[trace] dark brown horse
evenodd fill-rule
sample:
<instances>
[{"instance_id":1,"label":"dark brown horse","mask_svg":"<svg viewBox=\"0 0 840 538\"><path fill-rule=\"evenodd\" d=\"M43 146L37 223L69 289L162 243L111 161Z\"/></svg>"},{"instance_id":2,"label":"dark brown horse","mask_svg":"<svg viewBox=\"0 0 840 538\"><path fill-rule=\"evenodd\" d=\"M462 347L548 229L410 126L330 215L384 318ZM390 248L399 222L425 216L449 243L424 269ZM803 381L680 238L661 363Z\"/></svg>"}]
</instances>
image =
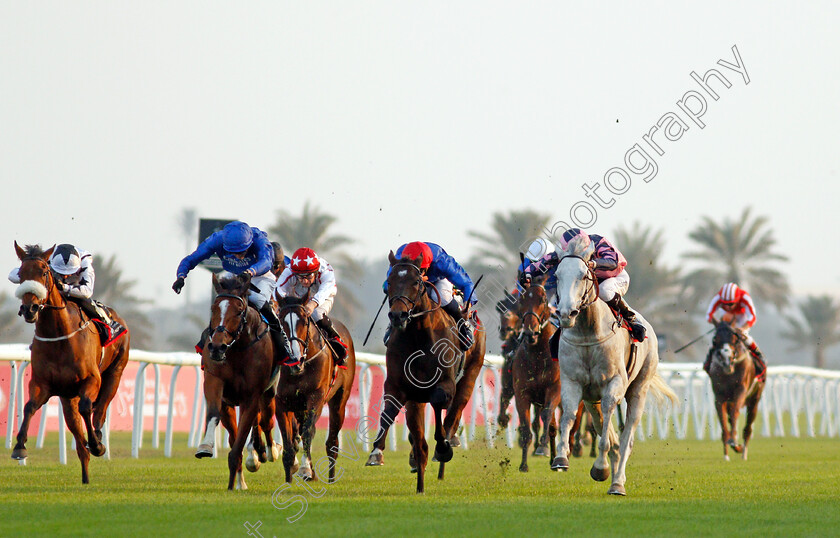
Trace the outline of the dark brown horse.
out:
<instances>
[{"instance_id":1,"label":"dark brown horse","mask_svg":"<svg viewBox=\"0 0 840 538\"><path fill-rule=\"evenodd\" d=\"M712 348L713 357L709 373L715 398L715 404L722 430L722 440L725 460L729 460L728 450L730 446L736 453L742 453L743 460L747 460L747 446L752 434L752 425L756 417L758 405L766 383L755 379L755 368L745 344L743 335L725 322L719 322L716 327ZM746 423L743 432L743 446L737 443L737 423L740 411L744 405L747 409Z\"/></svg>"},{"instance_id":2,"label":"dark brown horse","mask_svg":"<svg viewBox=\"0 0 840 538\"><path fill-rule=\"evenodd\" d=\"M289 337L293 358L300 360L300 365L292 368L284 365L280 372L280 379L276 401L276 415L283 438L283 460L286 482L291 482L297 464L295 439L298 427L303 446L304 460L299 466L298 475L306 480L317 480L314 467L311 458L311 446L315 431L315 426L325 404L329 407L329 429L326 441L326 450L329 461L329 482L333 482L335 475L335 462L338 457L338 436L344 421L346 404L350 396L355 375L355 353L353 341L346 327L339 321L333 320L334 326L347 346L346 369L338 368L335 361L335 355L326 337L319 329L300 300L287 298L279 304L281 322Z\"/></svg>"},{"instance_id":3,"label":"dark brown horse","mask_svg":"<svg viewBox=\"0 0 840 538\"><path fill-rule=\"evenodd\" d=\"M15 243L15 249L21 262L19 273L21 283L15 295L23 301L20 312L26 322L35 324L35 334L31 349L31 378L29 384L29 399L24 407L23 418L12 455L12 459L25 460L27 433L32 416L52 396L59 396L67 425L75 439L76 451L82 466L82 483L89 483L88 467L90 455L101 456L107 451L102 443L102 429L108 407L118 388L120 379L128 360L130 343L128 333L102 349L98 331L76 303L66 300L56 286L48 263L54 248L44 251L38 246L27 246L24 250ZM111 318L125 326L125 321L110 309Z\"/></svg>"},{"instance_id":4,"label":"dark brown horse","mask_svg":"<svg viewBox=\"0 0 840 538\"><path fill-rule=\"evenodd\" d=\"M516 312L516 305L518 296L507 295L506 299L499 301L496 308L500 315L499 337L502 342L502 351L503 363L501 371L501 380L499 410L497 423L501 431L508 426L510 416L507 412L510 402L514 396L512 365L513 357L519 344L520 319Z\"/></svg>"},{"instance_id":5,"label":"dark brown horse","mask_svg":"<svg viewBox=\"0 0 840 538\"><path fill-rule=\"evenodd\" d=\"M269 328L256 309L248 304L250 277L246 274L237 276L224 272L219 276L213 275L213 285L217 295L211 307L210 336L202 352L202 364L204 371L204 393L207 404L205 436L196 453L197 458L211 457L214 451L215 431L220 421L228 432L231 449L228 455L229 478L228 489L247 489L242 471L243 449L250 431L255 450L260 454L260 461L265 461L266 456L258 426L262 423L268 446L273 447L270 422L273 394L271 380L275 359L272 341L268 333ZM235 412L235 406L240 406L239 429Z\"/></svg>"},{"instance_id":6,"label":"dark brown horse","mask_svg":"<svg viewBox=\"0 0 840 538\"><path fill-rule=\"evenodd\" d=\"M530 429L534 427L534 438L538 445L535 455L546 455L546 449L550 450L551 462L556 455L555 440L557 432L557 421L554 411L560 403L560 372L559 363L551 359L549 348L549 340L557 329L550 321L551 312L544 287L538 283L532 283L522 295L517 305L517 312L521 322L521 342L514 355L512 368L513 372L513 383L520 422L519 431L519 443L522 450L522 460L519 471L528 472L527 456L532 438ZM530 414L532 404L535 408L535 414L542 418L544 433L540 437L540 422L538 418L532 426Z\"/></svg>"},{"instance_id":7,"label":"dark brown horse","mask_svg":"<svg viewBox=\"0 0 840 538\"><path fill-rule=\"evenodd\" d=\"M477 331L475 341L468 350L461 352L457 328L450 315L441 310L437 294L421 274L419 258L412 260L405 257L399 260L390 251L389 260L392 269L388 277L389 316L393 330L387 344L386 359L386 378L384 384L384 408L380 417L380 427L367 465L382 465L385 440L388 430L403 406L406 406L406 423L409 428L413 459L417 472L417 493L423 493L425 472L428 458L428 445L425 439L425 410L427 402L433 406L435 421L435 460L441 462L438 478L443 479L445 464L453 458L452 440L483 363L486 345L484 331ZM445 421L442 416L445 408L446 414Z\"/></svg>"}]
</instances>

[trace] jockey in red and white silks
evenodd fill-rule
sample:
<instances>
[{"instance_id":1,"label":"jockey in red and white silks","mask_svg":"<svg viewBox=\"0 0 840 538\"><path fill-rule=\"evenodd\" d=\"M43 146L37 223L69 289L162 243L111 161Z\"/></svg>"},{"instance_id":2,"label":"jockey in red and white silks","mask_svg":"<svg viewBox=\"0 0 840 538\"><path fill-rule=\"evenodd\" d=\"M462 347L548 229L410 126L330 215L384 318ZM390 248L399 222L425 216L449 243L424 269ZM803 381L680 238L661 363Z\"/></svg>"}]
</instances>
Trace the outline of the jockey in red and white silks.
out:
<instances>
[{"instance_id":1,"label":"jockey in red and white silks","mask_svg":"<svg viewBox=\"0 0 840 538\"><path fill-rule=\"evenodd\" d=\"M718 322L715 314L719 308L725 312L722 321L729 322L734 328L740 330L745 337L744 341L752 355L756 366L756 375L759 379L763 379L766 372L766 365L763 359L763 355L753 338L749 335L749 331L757 320L755 306L748 292L731 282L724 285L712 299L706 313L707 322L714 324ZM702 367L708 372L711 364L712 354L711 349Z\"/></svg>"},{"instance_id":2,"label":"jockey in red and white silks","mask_svg":"<svg viewBox=\"0 0 840 538\"><path fill-rule=\"evenodd\" d=\"M340 367L344 368L347 347L334 327L328 315L332 308L337 290L335 273L331 265L309 248L303 247L295 251L290 260L288 265L278 278L275 293L279 300L290 297L306 300L303 304L305 309L317 326L325 332L335 354L337 363ZM292 359L293 365L297 363Z\"/></svg>"}]
</instances>

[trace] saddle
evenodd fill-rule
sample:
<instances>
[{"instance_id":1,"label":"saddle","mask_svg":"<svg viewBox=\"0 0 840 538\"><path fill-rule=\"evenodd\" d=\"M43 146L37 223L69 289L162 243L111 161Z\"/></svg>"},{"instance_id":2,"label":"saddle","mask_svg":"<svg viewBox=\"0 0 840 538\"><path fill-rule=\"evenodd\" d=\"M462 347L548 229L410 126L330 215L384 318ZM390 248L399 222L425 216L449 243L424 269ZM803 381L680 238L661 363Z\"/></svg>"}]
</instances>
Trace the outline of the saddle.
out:
<instances>
[{"instance_id":1,"label":"saddle","mask_svg":"<svg viewBox=\"0 0 840 538\"><path fill-rule=\"evenodd\" d=\"M112 327L100 319L92 317L84 311L84 308L80 308L81 318L86 321L92 322L99 335L101 348L104 348L112 344L128 331L124 330L118 334L113 334ZM112 312L108 306L96 300L90 300L97 308L107 312L110 316ZM72 297L67 299L72 300Z\"/></svg>"}]
</instances>

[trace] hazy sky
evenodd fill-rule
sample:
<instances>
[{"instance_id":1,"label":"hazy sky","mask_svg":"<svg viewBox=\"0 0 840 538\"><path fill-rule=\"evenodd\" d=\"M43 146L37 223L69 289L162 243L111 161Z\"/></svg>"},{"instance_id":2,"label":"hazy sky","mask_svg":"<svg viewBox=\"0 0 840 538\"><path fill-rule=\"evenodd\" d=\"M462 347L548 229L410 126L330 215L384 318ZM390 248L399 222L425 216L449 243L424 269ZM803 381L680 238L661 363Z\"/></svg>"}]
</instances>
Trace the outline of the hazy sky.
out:
<instances>
[{"instance_id":1,"label":"hazy sky","mask_svg":"<svg viewBox=\"0 0 840 538\"><path fill-rule=\"evenodd\" d=\"M837 2L704 2L691 8L672 1L584 8L580 2L462 2L458 3L354 2L0 2L0 179L4 188L0 221L0 268L17 265L12 243L74 243L101 256L116 253L126 276L139 281L137 293L167 307L184 303L169 289L185 247L175 222L180 209L191 206L208 218L236 218L267 228L282 208L297 214L307 199L340 219L336 231L359 239L353 250L360 258L378 258L408 239L433 240L464 260L475 245L465 231L485 229L493 212L529 208L566 220L574 203L588 200L581 185L601 183L598 194L616 201L609 209L599 208L593 230L610 235L618 224L638 222L665 230L670 261L691 247L685 235L703 216L736 218L747 204L771 219L780 251L792 259L783 266L797 294L827 292L840 295L840 249L834 248L839 192L837 169L840 74ZM611 196L603 184L606 171L624 164L625 153L638 142L655 158L659 171L649 184L633 173L627 193ZM702 91L689 74L716 68L732 83L729 89L712 80L720 100L708 98L701 130L676 105L688 91ZM688 128L676 142L658 138L665 155L657 156L642 138L668 112L681 114ZM733 63L736 45L749 79L716 63L721 59ZM187 282L206 291L208 273L198 270Z\"/></svg>"}]
</instances>

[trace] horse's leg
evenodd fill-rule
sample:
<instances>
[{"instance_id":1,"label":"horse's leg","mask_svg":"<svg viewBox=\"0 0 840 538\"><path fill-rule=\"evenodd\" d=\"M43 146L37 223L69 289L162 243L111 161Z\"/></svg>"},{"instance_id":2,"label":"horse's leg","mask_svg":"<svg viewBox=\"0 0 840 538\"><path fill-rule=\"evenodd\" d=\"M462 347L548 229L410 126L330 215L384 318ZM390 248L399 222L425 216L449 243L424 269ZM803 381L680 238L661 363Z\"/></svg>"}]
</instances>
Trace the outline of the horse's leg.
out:
<instances>
[{"instance_id":1,"label":"horse's leg","mask_svg":"<svg viewBox=\"0 0 840 538\"><path fill-rule=\"evenodd\" d=\"M471 397L479 374L481 370L483 362L483 353L477 357L473 356L478 352L478 346L474 346L471 352L471 356L465 359L468 363L463 376L450 394L453 394L447 407L447 411L444 423L444 434L452 446L460 446L460 442L456 437L463 411Z\"/></svg>"},{"instance_id":2,"label":"horse's leg","mask_svg":"<svg viewBox=\"0 0 840 538\"><path fill-rule=\"evenodd\" d=\"M368 459L365 466L379 466L384 464L384 454L385 442L387 435L389 429L394 422L402 407L402 402L407 401L401 393L402 400L397 399L393 391L386 387L383 397L384 405L380 415L380 422L378 432Z\"/></svg>"},{"instance_id":3,"label":"horse's leg","mask_svg":"<svg viewBox=\"0 0 840 538\"><path fill-rule=\"evenodd\" d=\"M595 458L597 455L596 450L598 433L595 427L593 418L590 412L586 411L587 419L587 431L590 436L590 458Z\"/></svg>"},{"instance_id":4,"label":"horse's leg","mask_svg":"<svg viewBox=\"0 0 840 538\"><path fill-rule=\"evenodd\" d=\"M205 374L203 388L205 398L207 406L205 420L205 437L199 445L195 454L195 458L213 457L215 442L215 431L221 420L221 406L223 386L223 382L218 378L214 376Z\"/></svg>"},{"instance_id":5,"label":"horse's leg","mask_svg":"<svg viewBox=\"0 0 840 538\"><path fill-rule=\"evenodd\" d=\"M273 438L273 432L275 421L275 398L268 393L263 393L262 398L260 420L260 428L264 435L267 449L266 457L266 461L274 462L278 460L280 456L280 450L282 446L275 442Z\"/></svg>"},{"instance_id":6,"label":"horse's leg","mask_svg":"<svg viewBox=\"0 0 840 538\"><path fill-rule=\"evenodd\" d=\"M608 493L614 495L626 495L625 487L626 477L626 465L633 448L636 430L644 410L647 387L636 389L635 387L641 387L640 381L635 385L630 387L625 395L627 411L624 427L620 434L619 461L617 466L614 470L612 483Z\"/></svg>"},{"instance_id":7,"label":"horse's leg","mask_svg":"<svg viewBox=\"0 0 840 538\"><path fill-rule=\"evenodd\" d=\"M575 457L580 457L583 451L577 445L579 441L579 434L585 407L582 401L579 405L575 414L575 418L570 435L569 443L574 445L575 450L572 452Z\"/></svg>"},{"instance_id":8,"label":"horse's leg","mask_svg":"<svg viewBox=\"0 0 840 538\"><path fill-rule=\"evenodd\" d=\"M63 415L67 426L74 438L76 447L76 451L81 464L82 472L82 484L89 484L89 477L88 470L90 455L85 440L84 423L78 409L79 397L70 399L61 397Z\"/></svg>"},{"instance_id":9,"label":"horse's leg","mask_svg":"<svg viewBox=\"0 0 840 538\"><path fill-rule=\"evenodd\" d=\"M107 414L108 407L116 394L119 387L119 383L124 369L128 362L128 354L124 343L116 353L110 365L101 375L101 383L96 400L93 405L93 415L92 420L97 440L101 441L102 437L102 430ZM128 338L124 334L123 339Z\"/></svg>"},{"instance_id":10,"label":"horse's leg","mask_svg":"<svg viewBox=\"0 0 840 538\"><path fill-rule=\"evenodd\" d=\"M89 377L81 383L78 405L78 411L84 423L87 432L88 444L88 449L93 456L99 457L105 454L106 450L104 446L96 435L92 420L93 408L93 402L95 401L101 385L101 379L97 371L96 374Z\"/></svg>"},{"instance_id":11,"label":"horse's leg","mask_svg":"<svg viewBox=\"0 0 840 538\"><path fill-rule=\"evenodd\" d=\"M253 396L247 406L240 405L240 418L238 428L235 422L236 419L233 407L227 407L230 411L229 417L234 423L234 427L231 433L230 445L231 449L228 455L229 479L228 490L246 490L247 488L242 469L243 455L243 450L245 446L246 440L255 423L259 409L259 403L258 398ZM223 413L224 417L228 413Z\"/></svg>"},{"instance_id":12,"label":"horse's leg","mask_svg":"<svg viewBox=\"0 0 840 538\"><path fill-rule=\"evenodd\" d=\"M245 467L250 472L255 472L259 470L261 464L267 461L266 447L263 443L261 426L263 413L262 408L262 403L258 400L257 407L257 411L250 432L250 438L245 447Z\"/></svg>"},{"instance_id":13,"label":"horse's leg","mask_svg":"<svg viewBox=\"0 0 840 538\"><path fill-rule=\"evenodd\" d=\"M729 433L729 429L728 424L729 420L728 413L728 408L726 402L719 402L716 398L715 406L721 428L721 437L723 448L724 457L725 461L729 461L728 449Z\"/></svg>"},{"instance_id":14,"label":"horse's leg","mask_svg":"<svg viewBox=\"0 0 840 538\"><path fill-rule=\"evenodd\" d=\"M602 437L599 443L599 453L590 471L590 476L597 481L604 481L608 479L612 470L614 476L619 456L618 452L618 440L612 424L612 417L616 410L616 406L627 388L622 386L625 381L617 375L602 389L601 408L601 417L595 418L596 424L600 420L600 428ZM607 464L609 458L609 467Z\"/></svg>"},{"instance_id":15,"label":"horse's leg","mask_svg":"<svg viewBox=\"0 0 840 538\"><path fill-rule=\"evenodd\" d=\"M756 389L755 393L749 396L746 401L747 411L746 421L743 433L743 449L742 456L743 460L747 460L748 443L751 438L753 430L752 427L754 421L757 415L757 407L763 390L763 386L761 386Z\"/></svg>"},{"instance_id":16,"label":"horse's leg","mask_svg":"<svg viewBox=\"0 0 840 538\"><path fill-rule=\"evenodd\" d=\"M541 415L544 429L542 437L539 440L540 447L543 448L543 455L545 455L545 449L548 448L550 453L550 465L556 456L555 438L556 436L557 424L555 410L560 404L561 395L559 383L554 383L548 386L545 394L544 403ZM554 429L553 434L551 430L552 426Z\"/></svg>"},{"instance_id":17,"label":"horse's leg","mask_svg":"<svg viewBox=\"0 0 840 538\"><path fill-rule=\"evenodd\" d=\"M412 402L406 405L406 423L412 436L412 448L417 466L417 493L424 493L424 478L428 457L428 445L425 439L425 427L424 423L425 415L425 403L420 403Z\"/></svg>"},{"instance_id":18,"label":"horse's leg","mask_svg":"<svg viewBox=\"0 0 840 538\"><path fill-rule=\"evenodd\" d=\"M737 443L737 422L740 414L740 410L744 404L745 396L740 396L731 404L730 411L730 436L731 434L730 447L737 453L741 453L743 449L742 445Z\"/></svg>"},{"instance_id":19,"label":"horse's leg","mask_svg":"<svg viewBox=\"0 0 840 538\"><path fill-rule=\"evenodd\" d=\"M329 413L329 425L325 448L330 463L329 468L329 472L328 483L332 484L335 480L335 468L339 453L338 437L345 418L345 407L350 394L346 394L346 389L341 389L336 392L328 403Z\"/></svg>"},{"instance_id":20,"label":"horse's leg","mask_svg":"<svg viewBox=\"0 0 840 538\"><path fill-rule=\"evenodd\" d=\"M522 457L519 469L522 472L528 472L528 463L527 465L528 450L531 440L531 419L530 415L531 403L526 393L520 393L515 400L517 411L519 418L519 445L521 449Z\"/></svg>"},{"instance_id":21,"label":"horse's leg","mask_svg":"<svg viewBox=\"0 0 840 538\"><path fill-rule=\"evenodd\" d=\"M532 403L533 418L531 422L531 429L533 433L533 437L534 449L532 455L543 455L539 453L539 444L541 428L541 411L540 406L536 401Z\"/></svg>"},{"instance_id":22,"label":"horse's leg","mask_svg":"<svg viewBox=\"0 0 840 538\"><path fill-rule=\"evenodd\" d=\"M316 421L320 417L323 406L322 399L324 395L318 394L312 394L306 403L306 409L298 420L301 424L301 434L303 445L303 456L304 460L301 465L297 475L306 480L317 480L311 457L311 447L315 432Z\"/></svg>"},{"instance_id":23,"label":"horse's leg","mask_svg":"<svg viewBox=\"0 0 840 538\"><path fill-rule=\"evenodd\" d=\"M502 368L501 375L500 406L497 421L500 433L507 427L510 417L506 412L514 396L513 379L511 368L512 357L505 356Z\"/></svg>"},{"instance_id":24,"label":"horse's leg","mask_svg":"<svg viewBox=\"0 0 840 538\"><path fill-rule=\"evenodd\" d=\"M294 462L297 448L294 439L294 427L293 423L294 419L293 413L277 407L276 415L281 434L283 448L282 457L285 475L285 481L291 484Z\"/></svg>"},{"instance_id":25,"label":"horse's leg","mask_svg":"<svg viewBox=\"0 0 840 538\"><path fill-rule=\"evenodd\" d=\"M572 427L575 420L575 411L578 407L582 398L582 387L577 382L567 378L563 378L561 385L561 406L562 412L560 424L559 440L557 447L557 455L551 465L552 469L568 470L569 466L568 458L570 451L569 442L569 438Z\"/></svg>"},{"instance_id":26,"label":"horse's leg","mask_svg":"<svg viewBox=\"0 0 840 538\"><path fill-rule=\"evenodd\" d=\"M44 405L48 400L50 395L47 387L35 382L32 378L29 383L29 398L24 407L23 414L17 438L17 442L11 455L11 459L22 460L27 459L27 452L25 445L28 439L28 432L30 421L34 413ZM86 476L86 464L83 467Z\"/></svg>"}]
</instances>

